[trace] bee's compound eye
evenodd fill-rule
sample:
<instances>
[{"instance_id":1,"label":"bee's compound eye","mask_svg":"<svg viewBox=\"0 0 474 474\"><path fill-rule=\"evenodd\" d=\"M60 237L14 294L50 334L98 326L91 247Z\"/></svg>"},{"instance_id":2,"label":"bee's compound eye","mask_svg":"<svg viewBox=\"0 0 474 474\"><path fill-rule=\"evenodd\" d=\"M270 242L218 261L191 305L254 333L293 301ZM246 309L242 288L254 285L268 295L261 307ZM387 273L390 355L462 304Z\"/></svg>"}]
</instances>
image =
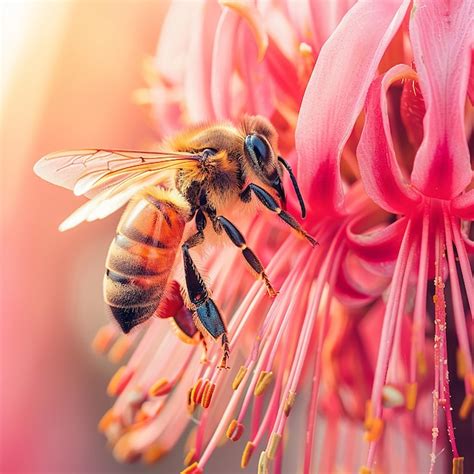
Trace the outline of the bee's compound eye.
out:
<instances>
[{"instance_id":1,"label":"bee's compound eye","mask_svg":"<svg viewBox=\"0 0 474 474\"><path fill-rule=\"evenodd\" d=\"M252 159L262 168L266 165L270 157L269 149L268 146L263 139L257 135L253 134L251 135L247 135L245 139L245 146Z\"/></svg>"}]
</instances>

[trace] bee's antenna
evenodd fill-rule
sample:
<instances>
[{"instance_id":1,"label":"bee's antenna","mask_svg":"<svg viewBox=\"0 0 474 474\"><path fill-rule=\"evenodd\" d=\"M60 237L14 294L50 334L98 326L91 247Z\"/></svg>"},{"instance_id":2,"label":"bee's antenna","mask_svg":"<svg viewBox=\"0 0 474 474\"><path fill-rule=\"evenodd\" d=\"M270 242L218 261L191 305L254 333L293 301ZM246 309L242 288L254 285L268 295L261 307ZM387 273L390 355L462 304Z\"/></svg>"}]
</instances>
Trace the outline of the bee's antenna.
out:
<instances>
[{"instance_id":1,"label":"bee's antenna","mask_svg":"<svg viewBox=\"0 0 474 474\"><path fill-rule=\"evenodd\" d=\"M306 214L306 210L304 201L297 182L292 170L292 169L288 162L280 156L278 156L278 161L283 164L283 165L286 169L288 172L295 191L300 205L302 218L305 218Z\"/></svg>"}]
</instances>

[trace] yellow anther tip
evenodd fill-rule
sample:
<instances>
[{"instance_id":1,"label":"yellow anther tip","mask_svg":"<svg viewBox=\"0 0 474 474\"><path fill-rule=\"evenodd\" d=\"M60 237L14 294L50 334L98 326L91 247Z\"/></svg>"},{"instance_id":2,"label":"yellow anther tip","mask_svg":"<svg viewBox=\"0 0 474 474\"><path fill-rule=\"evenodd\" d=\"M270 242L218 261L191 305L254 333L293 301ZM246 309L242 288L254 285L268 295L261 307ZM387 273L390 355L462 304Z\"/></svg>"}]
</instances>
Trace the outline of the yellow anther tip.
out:
<instances>
[{"instance_id":1,"label":"yellow anther tip","mask_svg":"<svg viewBox=\"0 0 474 474\"><path fill-rule=\"evenodd\" d=\"M474 395L472 394L467 394L464 399L461 405L459 412L459 416L462 420L466 420L468 417L473 407L474 403Z\"/></svg>"},{"instance_id":2,"label":"yellow anther tip","mask_svg":"<svg viewBox=\"0 0 474 474\"><path fill-rule=\"evenodd\" d=\"M368 429L364 435L364 439L369 442L372 442L378 440L382 434L383 430L384 424L383 420L380 418L373 418L371 421L369 429Z\"/></svg>"},{"instance_id":3,"label":"yellow anther tip","mask_svg":"<svg viewBox=\"0 0 474 474\"><path fill-rule=\"evenodd\" d=\"M237 390L246 374L248 369L244 366L241 366L238 371L232 383L232 388L233 390Z\"/></svg>"},{"instance_id":4,"label":"yellow anther tip","mask_svg":"<svg viewBox=\"0 0 474 474\"><path fill-rule=\"evenodd\" d=\"M273 372L269 371L261 371L258 378L257 383L254 390L254 394L255 396L259 396L264 393L264 392L273 379Z\"/></svg>"},{"instance_id":5,"label":"yellow anther tip","mask_svg":"<svg viewBox=\"0 0 474 474\"><path fill-rule=\"evenodd\" d=\"M143 462L150 465L155 463L162 457L166 454L166 452L163 448L158 445L154 445L147 449L143 454L142 458Z\"/></svg>"},{"instance_id":6,"label":"yellow anther tip","mask_svg":"<svg viewBox=\"0 0 474 474\"><path fill-rule=\"evenodd\" d=\"M463 474L464 470L464 466L463 465L464 461L464 457L457 457L453 459L452 466L452 474Z\"/></svg>"},{"instance_id":7,"label":"yellow anther tip","mask_svg":"<svg viewBox=\"0 0 474 474\"><path fill-rule=\"evenodd\" d=\"M244 469L248 464L251 458L255 448L255 446L252 442L248 441L246 445L242 454L241 463L241 468Z\"/></svg>"},{"instance_id":8,"label":"yellow anther tip","mask_svg":"<svg viewBox=\"0 0 474 474\"><path fill-rule=\"evenodd\" d=\"M268 458L265 451L262 451L260 455L257 469L257 473L260 474L268 474Z\"/></svg>"},{"instance_id":9,"label":"yellow anther tip","mask_svg":"<svg viewBox=\"0 0 474 474\"><path fill-rule=\"evenodd\" d=\"M268 459L272 460L275 458L278 447L282 438L278 433L272 433L270 437L266 451L266 455Z\"/></svg>"},{"instance_id":10,"label":"yellow anther tip","mask_svg":"<svg viewBox=\"0 0 474 474\"><path fill-rule=\"evenodd\" d=\"M151 397L156 397L167 394L171 390L171 386L169 384L168 380L165 378L161 378L155 382L149 389L147 394Z\"/></svg>"}]
</instances>

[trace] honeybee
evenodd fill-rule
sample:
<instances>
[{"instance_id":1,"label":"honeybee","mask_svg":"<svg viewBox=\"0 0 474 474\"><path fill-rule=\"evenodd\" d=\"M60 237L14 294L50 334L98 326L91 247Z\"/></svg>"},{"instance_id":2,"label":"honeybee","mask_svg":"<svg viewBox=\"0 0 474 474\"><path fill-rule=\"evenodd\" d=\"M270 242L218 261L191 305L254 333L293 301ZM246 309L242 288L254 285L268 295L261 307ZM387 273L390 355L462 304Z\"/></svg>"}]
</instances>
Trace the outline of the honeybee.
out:
<instances>
[{"instance_id":1,"label":"honeybee","mask_svg":"<svg viewBox=\"0 0 474 474\"><path fill-rule=\"evenodd\" d=\"M60 230L69 229L84 221L104 218L128 202L107 255L104 282L104 299L122 330L126 333L155 314L163 317L172 316L186 341L205 340L205 334L222 343L223 355L219 367L226 368L229 355L229 341L224 321L191 256L190 249L204 243L210 231L225 236L239 248L248 265L263 282L272 298L276 295L262 264L238 229L226 216L229 210L245 206L254 197L314 246L316 242L286 210L286 195L283 183L283 172L288 172L300 205L303 218L306 212L303 199L291 167L278 153L278 133L268 120L260 116L246 116L238 127L228 122L189 128L163 144L164 152L146 152L94 149L60 152L46 155L35 166L34 170L43 179L73 190L76 195L85 195L92 198L61 224ZM184 267L184 288L170 277L179 257L180 250ZM165 172L172 180L168 187L161 186ZM185 232L192 221L196 230L188 237Z\"/></svg>"}]
</instances>

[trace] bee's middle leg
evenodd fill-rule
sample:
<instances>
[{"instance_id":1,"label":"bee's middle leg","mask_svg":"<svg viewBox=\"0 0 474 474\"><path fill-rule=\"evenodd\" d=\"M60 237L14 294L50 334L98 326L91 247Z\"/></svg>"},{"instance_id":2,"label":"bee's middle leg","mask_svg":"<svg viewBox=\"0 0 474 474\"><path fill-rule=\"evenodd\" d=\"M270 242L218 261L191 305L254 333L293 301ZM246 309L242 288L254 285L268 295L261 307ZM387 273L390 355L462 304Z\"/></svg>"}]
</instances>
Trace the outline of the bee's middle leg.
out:
<instances>
[{"instance_id":1,"label":"bee's middle leg","mask_svg":"<svg viewBox=\"0 0 474 474\"><path fill-rule=\"evenodd\" d=\"M200 326L215 339L221 338L221 342L224 354L219 368L227 368L227 362L230 351L226 328L217 306L210 296L207 288L190 254L189 249L203 242L204 238L203 231L206 225L206 220L204 214L199 210L196 218L197 232L184 242L182 246L185 278L187 291L191 304L194 306L199 328Z\"/></svg>"},{"instance_id":2,"label":"bee's middle leg","mask_svg":"<svg viewBox=\"0 0 474 474\"><path fill-rule=\"evenodd\" d=\"M223 216L217 216L216 219L233 243L239 248L240 248L245 259L249 265L263 281L270 296L274 298L277 294L277 292L272 286L261 262L252 250L248 247L244 238L240 232L233 223Z\"/></svg>"}]
</instances>

